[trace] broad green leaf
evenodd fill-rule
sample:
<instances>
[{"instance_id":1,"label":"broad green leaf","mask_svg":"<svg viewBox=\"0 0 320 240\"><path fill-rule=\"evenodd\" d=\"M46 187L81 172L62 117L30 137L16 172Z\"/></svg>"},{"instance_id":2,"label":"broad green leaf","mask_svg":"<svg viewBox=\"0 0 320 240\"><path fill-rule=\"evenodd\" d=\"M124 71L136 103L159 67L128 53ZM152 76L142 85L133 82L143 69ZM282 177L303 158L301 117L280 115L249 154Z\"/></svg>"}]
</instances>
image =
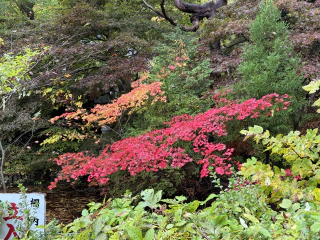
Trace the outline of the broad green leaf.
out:
<instances>
[{"instance_id":1,"label":"broad green leaf","mask_svg":"<svg viewBox=\"0 0 320 240\"><path fill-rule=\"evenodd\" d=\"M305 91L309 92L309 94L315 93L315 92L319 90L320 84L320 80L316 80L318 81L313 81L311 82L307 85L302 87Z\"/></svg>"},{"instance_id":2,"label":"broad green leaf","mask_svg":"<svg viewBox=\"0 0 320 240\"><path fill-rule=\"evenodd\" d=\"M174 216L174 221L177 222L181 220L182 210L182 208L180 208L176 210Z\"/></svg>"},{"instance_id":3,"label":"broad green leaf","mask_svg":"<svg viewBox=\"0 0 320 240\"><path fill-rule=\"evenodd\" d=\"M101 233L95 237L95 240L103 240L107 239L107 235L105 233Z\"/></svg>"},{"instance_id":4,"label":"broad green leaf","mask_svg":"<svg viewBox=\"0 0 320 240\"><path fill-rule=\"evenodd\" d=\"M93 232L95 236L99 236L98 235L103 227L104 225L102 222L100 217L94 221L92 228Z\"/></svg>"},{"instance_id":5,"label":"broad green leaf","mask_svg":"<svg viewBox=\"0 0 320 240\"><path fill-rule=\"evenodd\" d=\"M320 215L315 215L313 214L311 215L312 219L317 220L315 221L320 222ZM318 212L318 214L319 214L319 213Z\"/></svg>"},{"instance_id":6,"label":"broad green leaf","mask_svg":"<svg viewBox=\"0 0 320 240\"><path fill-rule=\"evenodd\" d=\"M147 189L141 192L142 199L145 201L138 204L141 206L147 206L151 208L152 209L154 209L161 206L157 203L161 200L162 194L162 190L158 191L155 195L153 189Z\"/></svg>"},{"instance_id":7,"label":"broad green leaf","mask_svg":"<svg viewBox=\"0 0 320 240\"><path fill-rule=\"evenodd\" d=\"M148 230L145 235L144 240L154 240L155 232L153 228L152 228Z\"/></svg>"},{"instance_id":8,"label":"broad green leaf","mask_svg":"<svg viewBox=\"0 0 320 240\"><path fill-rule=\"evenodd\" d=\"M269 237L271 240L272 236L269 231L262 227L261 227L259 231L259 232L265 236L265 237Z\"/></svg>"},{"instance_id":9,"label":"broad green leaf","mask_svg":"<svg viewBox=\"0 0 320 240\"><path fill-rule=\"evenodd\" d=\"M244 135L246 135L250 132L247 130L241 130L240 133Z\"/></svg>"},{"instance_id":10,"label":"broad green leaf","mask_svg":"<svg viewBox=\"0 0 320 240\"><path fill-rule=\"evenodd\" d=\"M199 203L201 204L199 205L204 205L205 204L212 199L218 196L215 194L211 194L206 198L207 199L203 201Z\"/></svg>"},{"instance_id":11,"label":"broad green leaf","mask_svg":"<svg viewBox=\"0 0 320 240\"><path fill-rule=\"evenodd\" d=\"M261 126L255 125L254 126L254 133L258 134L263 133L263 128Z\"/></svg>"},{"instance_id":12,"label":"broad green leaf","mask_svg":"<svg viewBox=\"0 0 320 240\"><path fill-rule=\"evenodd\" d=\"M259 223L259 220L252 215L250 214L243 214L243 216L252 222L256 224Z\"/></svg>"},{"instance_id":13,"label":"broad green leaf","mask_svg":"<svg viewBox=\"0 0 320 240\"><path fill-rule=\"evenodd\" d=\"M295 211L299 209L301 207L300 203L294 203L292 206L292 210Z\"/></svg>"},{"instance_id":14,"label":"broad green leaf","mask_svg":"<svg viewBox=\"0 0 320 240\"><path fill-rule=\"evenodd\" d=\"M160 201L162 197L162 190L158 191L155 195L155 201L156 203Z\"/></svg>"},{"instance_id":15,"label":"broad green leaf","mask_svg":"<svg viewBox=\"0 0 320 240\"><path fill-rule=\"evenodd\" d=\"M85 208L82 212L82 216L88 216L89 215L89 211L86 209Z\"/></svg>"},{"instance_id":16,"label":"broad green leaf","mask_svg":"<svg viewBox=\"0 0 320 240\"><path fill-rule=\"evenodd\" d=\"M314 195L316 200L319 201L320 201L320 188L316 188L314 191Z\"/></svg>"},{"instance_id":17,"label":"broad green leaf","mask_svg":"<svg viewBox=\"0 0 320 240\"><path fill-rule=\"evenodd\" d=\"M216 231L215 233L215 228L213 228L217 225L207 222L199 222L199 224L205 231L206 232L212 235L215 235Z\"/></svg>"},{"instance_id":18,"label":"broad green leaf","mask_svg":"<svg viewBox=\"0 0 320 240\"><path fill-rule=\"evenodd\" d=\"M316 100L313 104L313 106L318 106L319 108L320 104L320 98Z\"/></svg>"},{"instance_id":19,"label":"broad green leaf","mask_svg":"<svg viewBox=\"0 0 320 240\"><path fill-rule=\"evenodd\" d=\"M175 198L176 200L177 198L178 202L182 202L188 199L184 196L175 196Z\"/></svg>"},{"instance_id":20,"label":"broad green leaf","mask_svg":"<svg viewBox=\"0 0 320 240\"><path fill-rule=\"evenodd\" d=\"M200 204L200 201L196 200L192 202L187 205L186 208L187 211L193 213L191 212L195 212L198 208Z\"/></svg>"},{"instance_id":21,"label":"broad green leaf","mask_svg":"<svg viewBox=\"0 0 320 240\"><path fill-rule=\"evenodd\" d=\"M233 209L237 212L242 212L242 209L240 207L236 207Z\"/></svg>"},{"instance_id":22,"label":"broad green leaf","mask_svg":"<svg viewBox=\"0 0 320 240\"><path fill-rule=\"evenodd\" d=\"M185 230L186 230L191 233L194 234L196 233L195 229L193 227L193 223L188 223L185 228Z\"/></svg>"},{"instance_id":23,"label":"broad green leaf","mask_svg":"<svg viewBox=\"0 0 320 240\"><path fill-rule=\"evenodd\" d=\"M174 225L172 224L168 224L166 227L166 229L170 229L174 227Z\"/></svg>"},{"instance_id":24,"label":"broad green leaf","mask_svg":"<svg viewBox=\"0 0 320 240\"><path fill-rule=\"evenodd\" d=\"M279 206L285 209L287 209L291 207L292 205L292 201L288 199L283 199L281 204L279 204Z\"/></svg>"},{"instance_id":25,"label":"broad green leaf","mask_svg":"<svg viewBox=\"0 0 320 240\"><path fill-rule=\"evenodd\" d=\"M281 169L280 171L279 167L275 166L273 166L274 169L274 173L277 174L281 174Z\"/></svg>"},{"instance_id":26,"label":"broad green leaf","mask_svg":"<svg viewBox=\"0 0 320 240\"><path fill-rule=\"evenodd\" d=\"M313 233L317 233L320 232L320 222L314 222L316 223L312 224L310 228Z\"/></svg>"},{"instance_id":27,"label":"broad green leaf","mask_svg":"<svg viewBox=\"0 0 320 240\"><path fill-rule=\"evenodd\" d=\"M175 226L180 227L186 224L187 222L183 220L175 224Z\"/></svg>"},{"instance_id":28,"label":"broad green leaf","mask_svg":"<svg viewBox=\"0 0 320 240\"><path fill-rule=\"evenodd\" d=\"M142 235L142 233L141 229L135 226L128 226L124 229L127 231L130 238L130 239L135 240L143 240Z\"/></svg>"},{"instance_id":29,"label":"broad green leaf","mask_svg":"<svg viewBox=\"0 0 320 240\"><path fill-rule=\"evenodd\" d=\"M111 237L110 235L109 240L120 240L121 235L119 234L121 233L118 232L114 233Z\"/></svg>"}]
</instances>

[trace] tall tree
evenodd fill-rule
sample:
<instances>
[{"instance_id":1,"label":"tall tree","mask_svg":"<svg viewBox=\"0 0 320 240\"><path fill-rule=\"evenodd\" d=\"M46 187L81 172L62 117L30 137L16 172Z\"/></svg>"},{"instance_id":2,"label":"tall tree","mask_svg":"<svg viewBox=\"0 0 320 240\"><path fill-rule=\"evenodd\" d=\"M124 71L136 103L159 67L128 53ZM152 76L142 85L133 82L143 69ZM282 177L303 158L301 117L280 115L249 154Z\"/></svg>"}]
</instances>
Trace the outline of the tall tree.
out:
<instances>
[{"instance_id":1,"label":"tall tree","mask_svg":"<svg viewBox=\"0 0 320 240\"><path fill-rule=\"evenodd\" d=\"M267 0L262 2L259 13L251 24L250 29L250 43L245 45L244 52L242 56L243 60L238 69L241 75L241 80L235 88L240 90L245 97L252 97L259 98L264 95L274 92L281 94L288 94L292 97L291 112L280 114L278 118L273 119L273 124L269 125L267 128L276 132L287 130L288 131L292 128L296 130L301 123L303 109L306 105L305 94L302 88L303 84L303 77L298 73L301 62L300 58L295 54L292 42L288 38L289 32L286 23L281 20L281 13L276 7L273 0Z\"/></svg>"}]
</instances>

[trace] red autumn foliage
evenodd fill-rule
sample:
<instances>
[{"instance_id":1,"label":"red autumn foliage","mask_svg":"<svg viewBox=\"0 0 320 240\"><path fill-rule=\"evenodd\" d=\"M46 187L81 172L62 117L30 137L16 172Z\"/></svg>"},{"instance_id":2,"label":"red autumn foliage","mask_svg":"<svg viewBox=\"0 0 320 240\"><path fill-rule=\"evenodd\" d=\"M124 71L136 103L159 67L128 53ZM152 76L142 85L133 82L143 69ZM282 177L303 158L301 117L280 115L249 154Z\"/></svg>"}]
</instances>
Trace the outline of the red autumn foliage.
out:
<instances>
[{"instance_id":1,"label":"red autumn foliage","mask_svg":"<svg viewBox=\"0 0 320 240\"><path fill-rule=\"evenodd\" d=\"M71 153L67 153L59 156L55 161L62 169L55 181L51 183L50 188L56 187L57 182L61 180L69 181L73 179L75 180L82 176L88 176L88 182L93 181L100 184L104 184L108 182L110 175L120 170L127 170L132 176L143 171L157 171L168 167L177 168L181 168L188 162L194 161L203 166L199 176L203 177L208 176L209 172L208 167L213 166L217 174L222 175L227 175L231 174L231 166L239 164L231 158L233 148L228 149L224 143L210 141L208 137L210 135L217 139L220 137L228 134L226 128L228 121L237 120L241 121L247 118L257 118L261 113L269 116L273 115L274 108L286 108L290 103L284 99L289 96L281 96L275 93L265 96L260 99L250 99L240 103L236 101L230 101L217 95L214 97L216 101L215 107L204 113L198 114L196 116L184 115L174 117L170 122L166 123L167 128L152 131L136 137L130 137L116 142L106 147L100 155L94 156L87 152ZM192 158L187 152L187 148L182 148L187 144L177 144L182 142L189 143L188 147L192 150L197 159Z\"/></svg>"}]
</instances>

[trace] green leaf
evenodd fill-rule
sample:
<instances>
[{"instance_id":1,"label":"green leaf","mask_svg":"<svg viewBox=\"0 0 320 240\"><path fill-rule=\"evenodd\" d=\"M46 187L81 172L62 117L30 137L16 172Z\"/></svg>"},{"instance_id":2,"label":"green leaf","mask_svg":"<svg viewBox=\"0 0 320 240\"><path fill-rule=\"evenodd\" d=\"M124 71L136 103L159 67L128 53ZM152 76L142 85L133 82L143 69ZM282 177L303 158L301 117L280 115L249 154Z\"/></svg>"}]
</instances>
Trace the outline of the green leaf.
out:
<instances>
[{"instance_id":1,"label":"green leaf","mask_svg":"<svg viewBox=\"0 0 320 240\"><path fill-rule=\"evenodd\" d=\"M199 222L199 224L205 231L206 232L212 235L216 234L216 232L214 226L216 226L214 223L214 225L210 222Z\"/></svg>"},{"instance_id":2,"label":"green leaf","mask_svg":"<svg viewBox=\"0 0 320 240\"><path fill-rule=\"evenodd\" d=\"M172 224L168 224L166 227L166 229L170 229L174 227L174 225Z\"/></svg>"},{"instance_id":3,"label":"green leaf","mask_svg":"<svg viewBox=\"0 0 320 240\"><path fill-rule=\"evenodd\" d=\"M256 224L259 223L259 220L252 215L250 214L243 214L243 216L252 222Z\"/></svg>"},{"instance_id":4,"label":"green leaf","mask_svg":"<svg viewBox=\"0 0 320 240\"><path fill-rule=\"evenodd\" d=\"M183 220L175 224L175 226L180 227L186 224L187 222Z\"/></svg>"},{"instance_id":5,"label":"green leaf","mask_svg":"<svg viewBox=\"0 0 320 240\"><path fill-rule=\"evenodd\" d=\"M178 202L182 202L188 199L184 196L175 196L175 200L176 198Z\"/></svg>"},{"instance_id":6,"label":"green leaf","mask_svg":"<svg viewBox=\"0 0 320 240\"><path fill-rule=\"evenodd\" d=\"M154 240L155 232L153 228L150 229L146 232L144 240Z\"/></svg>"},{"instance_id":7,"label":"green leaf","mask_svg":"<svg viewBox=\"0 0 320 240\"><path fill-rule=\"evenodd\" d=\"M192 202L187 205L186 209L187 211L193 213L191 212L195 212L198 208L200 204L200 201L196 200Z\"/></svg>"},{"instance_id":8,"label":"green leaf","mask_svg":"<svg viewBox=\"0 0 320 240\"><path fill-rule=\"evenodd\" d=\"M285 209L287 209L291 207L292 205L292 201L288 199L283 199L281 204L279 204L279 206Z\"/></svg>"},{"instance_id":9,"label":"green leaf","mask_svg":"<svg viewBox=\"0 0 320 240\"><path fill-rule=\"evenodd\" d=\"M95 237L95 240L103 240L107 239L107 235L105 233L101 233Z\"/></svg>"},{"instance_id":10,"label":"green leaf","mask_svg":"<svg viewBox=\"0 0 320 240\"><path fill-rule=\"evenodd\" d=\"M101 220L101 217L99 217L99 218L95 220L93 225L92 228L93 232L95 236L99 236L98 235L103 227L104 227L104 225Z\"/></svg>"},{"instance_id":11,"label":"green leaf","mask_svg":"<svg viewBox=\"0 0 320 240\"><path fill-rule=\"evenodd\" d=\"M247 130L241 130L240 133L244 135L246 135L250 132Z\"/></svg>"},{"instance_id":12,"label":"green leaf","mask_svg":"<svg viewBox=\"0 0 320 240\"><path fill-rule=\"evenodd\" d=\"M155 195L153 189L147 189L141 192L142 199L144 200L144 202L140 202L139 205L151 207L149 208L154 209L161 206L157 203L162 199L162 190L158 191Z\"/></svg>"},{"instance_id":13,"label":"green leaf","mask_svg":"<svg viewBox=\"0 0 320 240\"><path fill-rule=\"evenodd\" d=\"M117 232L115 233L111 236L110 236L109 240L120 240L121 235L119 234L121 233Z\"/></svg>"},{"instance_id":14,"label":"green leaf","mask_svg":"<svg viewBox=\"0 0 320 240\"><path fill-rule=\"evenodd\" d=\"M263 128L261 126L255 125L254 126L254 133L258 134L263 133Z\"/></svg>"},{"instance_id":15,"label":"green leaf","mask_svg":"<svg viewBox=\"0 0 320 240\"><path fill-rule=\"evenodd\" d=\"M128 226L124 229L127 231L130 238L130 239L135 240L143 240L142 235L142 233L141 229L135 226Z\"/></svg>"},{"instance_id":16,"label":"green leaf","mask_svg":"<svg viewBox=\"0 0 320 240\"><path fill-rule=\"evenodd\" d=\"M320 106L320 98L316 100L313 104L313 106Z\"/></svg>"},{"instance_id":17,"label":"green leaf","mask_svg":"<svg viewBox=\"0 0 320 240\"><path fill-rule=\"evenodd\" d=\"M314 222L316 223L312 224L310 228L313 233L317 233L320 232L320 222Z\"/></svg>"},{"instance_id":18,"label":"green leaf","mask_svg":"<svg viewBox=\"0 0 320 240\"><path fill-rule=\"evenodd\" d=\"M201 204L199 205L204 205L205 204L212 199L218 196L215 194L211 194L206 198L207 199L203 201L199 203Z\"/></svg>"},{"instance_id":19,"label":"green leaf","mask_svg":"<svg viewBox=\"0 0 320 240\"><path fill-rule=\"evenodd\" d=\"M272 238L272 236L269 232L269 231L262 227L261 227L259 231L259 232L265 236L266 237Z\"/></svg>"},{"instance_id":20,"label":"green leaf","mask_svg":"<svg viewBox=\"0 0 320 240\"><path fill-rule=\"evenodd\" d=\"M316 200L319 201L320 201L320 189L318 188L317 187L314 191L314 195Z\"/></svg>"},{"instance_id":21,"label":"green leaf","mask_svg":"<svg viewBox=\"0 0 320 240\"><path fill-rule=\"evenodd\" d=\"M292 206L292 210L295 211L299 209L301 207L300 203L294 203Z\"/></svg>"},{"instance_id":22,"label":"green leaf","mask_svg":"<svg viewBox=\"0 0 320 240\"><path fill-rule=\"evenodd\" d=\"M85 208L82 212L82 216L88 216L89 215L89 211L86 209Z\"/></svg>"},{"instance_id":23,"label":"green leaf","mask_svg":"<svg viewBox=\"0 0 320 240\"><path fill-rule=\"evenodd\" d=\"M302 87L305 91L309 92L309 94L315 93L315 92L319 90L320 84L320 80L316 80L318 81L313 81L311 82L307 85Z\"/></svg>"},{"instance_id":24,"label":"green leaf","mask_svg":"<svg viewBox=\"0 0 320 240\"><path fill-rule=\"evenodd\" d=\"M193 223L188 223L185 228L185 230L193 234L196 234L196 232L194 228L193 227Z\"/></svg>"}]
</instances>

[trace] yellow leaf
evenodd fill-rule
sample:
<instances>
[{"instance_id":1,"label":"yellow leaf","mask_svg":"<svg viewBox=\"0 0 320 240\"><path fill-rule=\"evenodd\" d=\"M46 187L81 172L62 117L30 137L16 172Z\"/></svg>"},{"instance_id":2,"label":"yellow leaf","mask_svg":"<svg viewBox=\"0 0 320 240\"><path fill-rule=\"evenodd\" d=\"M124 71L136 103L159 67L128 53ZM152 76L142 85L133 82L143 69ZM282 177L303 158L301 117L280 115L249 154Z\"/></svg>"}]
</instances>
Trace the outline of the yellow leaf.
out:
<instances>
[{"instance_id":1,"label":"yellow leaf","mask_svg":"<svg viewBox=\"0 0 320 240\"><path fill-rule=\"evenodd\" d=\"M314 191L314 195L316 200L319 201L320 201L320 189L318 188L317 187Z\"/></svg>"},{"instance_id":2,"label":"yellow leaf","mask_svg":"<svg viewBox=\"0 0 320 240\"><path fill-rule=\"evenodd\" d=\"M67 78L70 78L72 76L69 74L65 74L66 79Z\"/></svg>"}]
</instances>

